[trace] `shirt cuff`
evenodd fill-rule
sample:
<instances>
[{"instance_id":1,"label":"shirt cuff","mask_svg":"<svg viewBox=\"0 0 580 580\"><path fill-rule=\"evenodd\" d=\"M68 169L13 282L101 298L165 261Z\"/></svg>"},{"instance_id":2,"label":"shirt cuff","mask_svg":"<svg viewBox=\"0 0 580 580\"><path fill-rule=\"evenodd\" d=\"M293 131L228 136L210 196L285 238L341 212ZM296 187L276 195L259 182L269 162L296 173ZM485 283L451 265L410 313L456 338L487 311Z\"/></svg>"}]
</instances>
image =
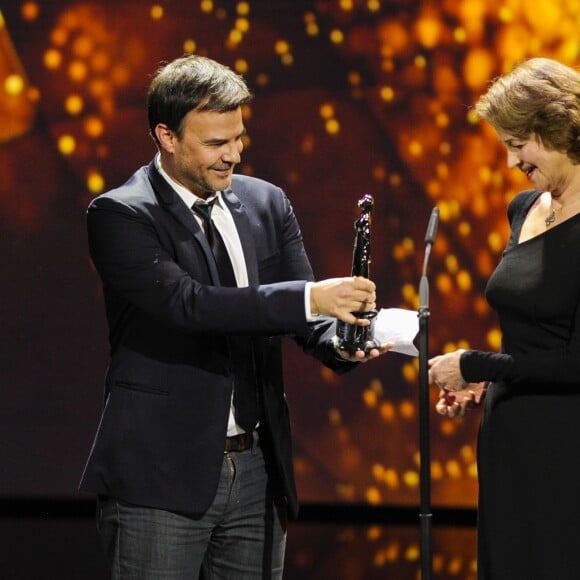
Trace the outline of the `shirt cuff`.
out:
<instances>
[{"instance_id":1,"label":"shirt cuff","mask_svg":"<svg viewBox=\"0 0 580 580\"><path fill-rule=\"evenodd\" d=\"M310 304L311 289L314 282L307 282L305 286L305 291L304 295L305 303L305 313L307 322L312 322L317 319L318 315L313 315L311 311Z\"/></svg>"}]
</instances>

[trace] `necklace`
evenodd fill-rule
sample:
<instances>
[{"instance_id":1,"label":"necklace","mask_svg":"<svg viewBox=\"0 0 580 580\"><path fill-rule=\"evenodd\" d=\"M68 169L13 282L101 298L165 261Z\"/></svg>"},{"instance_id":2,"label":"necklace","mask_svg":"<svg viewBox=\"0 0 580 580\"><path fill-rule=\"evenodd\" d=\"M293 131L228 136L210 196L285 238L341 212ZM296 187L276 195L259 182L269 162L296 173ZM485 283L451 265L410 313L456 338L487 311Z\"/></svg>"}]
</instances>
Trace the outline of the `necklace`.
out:
<instances>
[{"instance_id":1,"label":"necklace","mask_svg":"<svg viewBox=\"0 0 580 580\"><path fill-rule=\"evenodd\" d=\"M577 199L565 205L555 206L551 204L550 207L551 210L548 216L544 219L546 228L550 226L556 221L556 212L561 212L564 207L568 207L577 203L580 199Z\"/></svg>"},{"instance_id":2,"label":"necklace","mask_svg":"<svg viewBox=\"0 0 580 580\"><path fill-rule=\"evenodd\" d=\"M555 209L552 205L551 207L551 211L549 215L545 218L545 226L548 227L552 225L555 221L556 219L556 210L559 211L563 208L562 207L556 208Z\"/></svg>"}]
</instances>

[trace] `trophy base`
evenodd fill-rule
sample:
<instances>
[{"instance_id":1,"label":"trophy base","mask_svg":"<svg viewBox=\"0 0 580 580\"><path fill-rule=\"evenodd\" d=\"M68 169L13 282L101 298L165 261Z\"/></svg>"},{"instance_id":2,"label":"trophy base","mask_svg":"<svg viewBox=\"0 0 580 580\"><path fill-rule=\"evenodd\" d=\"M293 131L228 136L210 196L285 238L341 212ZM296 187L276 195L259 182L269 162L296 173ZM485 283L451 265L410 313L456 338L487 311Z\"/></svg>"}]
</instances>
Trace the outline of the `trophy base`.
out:
<instances>
[{"instance_id":1,"label":"trophy base","mask_svg":"<svg viewBox=\"0 0 580 580\"><path fill-rule=\"evenodd\" d=\"M374 321L378 313L375 309L370 311L361 313L353 313L354 316L360 319L367 319L371 321L370 326L360 326L348 324L341 321L337 321L336 326L336 335L333 339L333 343L334 347L351 355L360 350L367 353L374 348L379 348L380 342L373 337Z\"/></svg>"}]
</instances>

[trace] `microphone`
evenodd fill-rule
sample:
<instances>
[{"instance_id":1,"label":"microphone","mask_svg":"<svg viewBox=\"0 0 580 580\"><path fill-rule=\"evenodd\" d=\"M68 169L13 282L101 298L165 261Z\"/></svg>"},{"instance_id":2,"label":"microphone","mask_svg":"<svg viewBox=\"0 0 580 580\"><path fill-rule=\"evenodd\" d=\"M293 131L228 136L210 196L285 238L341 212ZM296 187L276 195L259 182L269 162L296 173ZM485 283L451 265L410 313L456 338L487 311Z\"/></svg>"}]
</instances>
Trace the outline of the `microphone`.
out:
<instances>
[{"instance_id":1,"label":"microphone","mask_svg":"<svg viewBox=\"0 0 580 580\"><path fill-rule=\"evenodd\" d=\"M426 246L421 279L419 288L420 308L425 310L428 309L429 299L429 288L426 274L427 270L427 265L431 250L437 235L439 220L439 207L434 207L431 213L426 232L425 239Z\"/></svg>"},{"instance_id":2,"label":"microphone","mask_svg":"<svg viewBox=\"0 0 580 580\"><path fill-rule=\"evenodd\" d=\"M428 244L433 245L436 239L439 221L439 208L434 206L429 220L425 238L425 243Z\"/></svg>"}]
</instances>

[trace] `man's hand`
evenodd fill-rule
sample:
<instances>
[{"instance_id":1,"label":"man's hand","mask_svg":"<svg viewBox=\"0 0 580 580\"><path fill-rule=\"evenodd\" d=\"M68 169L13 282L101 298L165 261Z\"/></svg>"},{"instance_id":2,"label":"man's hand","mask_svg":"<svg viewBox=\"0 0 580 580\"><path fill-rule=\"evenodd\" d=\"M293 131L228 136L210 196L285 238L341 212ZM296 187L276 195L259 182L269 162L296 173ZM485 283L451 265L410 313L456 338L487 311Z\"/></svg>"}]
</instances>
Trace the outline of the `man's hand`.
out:
<instances>
[{"instance_id":1,"label":"man's hand","mask_svg":"<svg viewBox=\"0 0 580 580\"><path fill-rule=\"evenodd\" d=\"M361 350L357 350L352 356L347 352L336 348L336 352L344 359L351 362L367 362L367 361L378 357L384 354L394 347L394 343L384 343L377 347L372 349L367 353Z\"/></svg>"},{"instance_id":2,"label":"man's hand","mask_svg":"<svg viewBox=\"0 0 580 580\"><path fill-rule=\"evenodd\" d=\"M362 326L370 325L370 320L357 318L351 313L370 311L376 307L376 288L374 282L362 277L345 277L329 279L314 283L311 288L310 298L311 314L316 315L324 315L336 318L348 324Z\"/></svg>"},{"instance_id":3,"label":"man's hand","mask_svg":"<svg viewBox=\"0 0 580 580\"><path fill-rule=\"evenodd\" d=\"M442 389L439 395L439 399L436 405L436 409L437 413L451 418L464 416L466 411L476 406L480 405L484 398L487 388L488 382L486 382L468 384L466 388L461 390L452 392L446 389Z\"/></svg>"}]
</instances>

